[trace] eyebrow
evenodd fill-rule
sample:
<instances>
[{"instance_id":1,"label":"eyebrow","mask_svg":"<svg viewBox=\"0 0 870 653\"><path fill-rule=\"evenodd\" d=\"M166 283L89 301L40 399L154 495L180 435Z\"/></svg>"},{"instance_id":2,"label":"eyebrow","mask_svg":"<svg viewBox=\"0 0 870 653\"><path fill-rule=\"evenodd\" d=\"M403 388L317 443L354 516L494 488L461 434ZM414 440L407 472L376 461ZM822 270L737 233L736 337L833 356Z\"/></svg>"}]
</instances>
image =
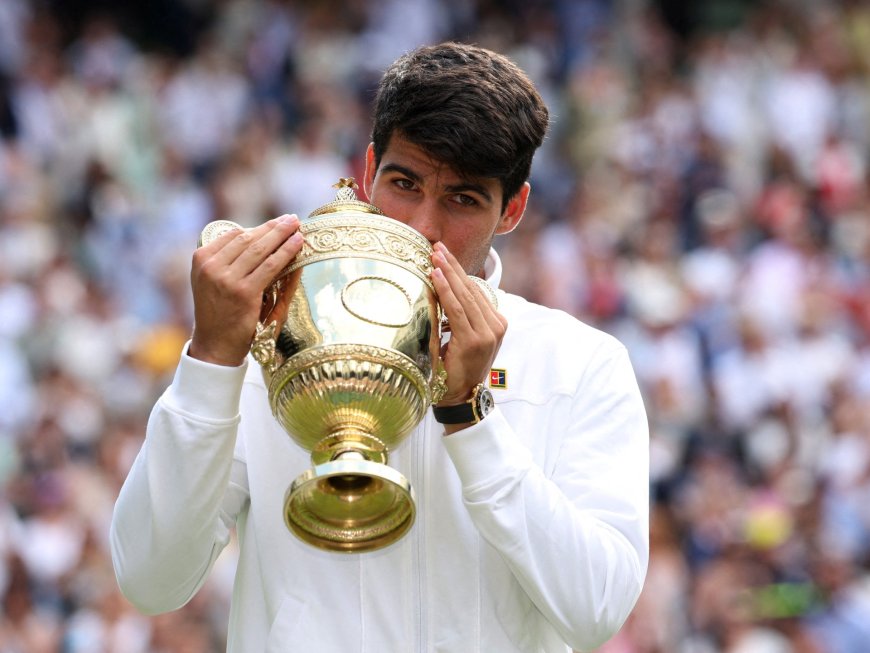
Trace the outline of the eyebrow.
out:
<instances>
[{"instance_id":1,"label":"eyebrow","mask_svg":"<svg viewBox=\"0 0 870 653\"><path fill-rule=\"evenodd\" d=\"M446 191L453 193L474 192L480 195L488 202L494 201L489 191L481 184L464 180L457 184L447 185ZM398 173L409 178L416 183L422 182L422 177L414 171L400 164L394 163L386 163L381 166L381 172L391 172Z\"/></svg>"}]
</instances>

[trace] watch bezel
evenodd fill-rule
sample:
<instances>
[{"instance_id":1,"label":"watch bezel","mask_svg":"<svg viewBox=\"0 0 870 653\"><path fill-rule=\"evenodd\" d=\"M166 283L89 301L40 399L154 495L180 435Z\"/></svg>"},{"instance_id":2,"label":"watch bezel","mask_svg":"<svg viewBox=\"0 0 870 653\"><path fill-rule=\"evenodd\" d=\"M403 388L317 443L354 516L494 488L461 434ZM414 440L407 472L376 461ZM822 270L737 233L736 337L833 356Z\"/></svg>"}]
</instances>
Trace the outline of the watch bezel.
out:
<instances>
[{"instance_id":1,"label":"watch bezel","mask_svg":"<svg viewBox=\"0 0 870 653\"><path fill-rule=\"evenodd\" d=\"M495 407L494 398L489 388L482 383L475 386L470 402L475 419L475 424L483 420Z\"/></svg>"}]
</instances>

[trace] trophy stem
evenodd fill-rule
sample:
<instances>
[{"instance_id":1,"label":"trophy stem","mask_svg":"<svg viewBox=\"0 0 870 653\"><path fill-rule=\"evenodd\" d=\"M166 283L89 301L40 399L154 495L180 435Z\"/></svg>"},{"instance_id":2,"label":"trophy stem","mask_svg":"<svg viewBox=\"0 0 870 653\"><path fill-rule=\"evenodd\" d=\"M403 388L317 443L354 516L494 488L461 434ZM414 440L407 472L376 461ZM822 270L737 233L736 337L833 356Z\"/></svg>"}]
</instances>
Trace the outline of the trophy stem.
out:
<instances>
[{"instance_id":1,"label":"trophy stem","mask_svg":"<svg viewBox=\"0 0 870 653\"><path fill-rule=\"evenodd\" d=\"M388 448L384 442L363 428L351 425L340 428L318 442L311 450L311 459L314 466L337 460L362 460L382 464L387 464L388 456Z\"/></svg>"},{"instance_id":2,"label":"trophy stem","mask_svg":"<svg viewBox=\"0 0 870 653\"><path fill-rule=\"evenodd\" d=\"M344 475L333 475L326 478L326 483L334 490L339 493L344 493L347 497L352 493L360 493L373 484L374 480L372 476L368 474L354 473L349 473ZM352 449L348 449L337 452L329 462L347 463L362 462L367 460L365 456L358 450Z\"/></svg>"}]
</instances>

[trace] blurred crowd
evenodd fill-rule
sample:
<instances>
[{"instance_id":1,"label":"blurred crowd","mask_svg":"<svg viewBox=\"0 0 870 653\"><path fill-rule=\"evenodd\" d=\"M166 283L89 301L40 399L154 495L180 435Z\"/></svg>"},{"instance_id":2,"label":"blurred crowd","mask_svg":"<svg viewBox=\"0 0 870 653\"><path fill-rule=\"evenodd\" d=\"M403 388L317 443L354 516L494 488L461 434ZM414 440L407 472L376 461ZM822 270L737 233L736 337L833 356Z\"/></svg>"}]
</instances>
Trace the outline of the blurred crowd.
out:
<instances>
[{"instance_id":1,"label":"blurred crowd","mask_svg":"<svg viewBox=\"0 0 870 653\"><path fill-rule=\"evenodd\" d=\"M168 383L193 319L187 272L202 225L223 217L249 226L288 211L304 216L333 197L332 182L361 174L374 84L386 64L415 45L453 39L478 43L509 55L529 72L552 109L552 130L534 165L532 202L520 228L495 242L505 264L504 287L616 334L629 349L648 408L651 429L652 555L645 591L626 626L600 653L867 653L870 643L870 4L856 0L685 3L675 22L675 4L636 0L160 0L141 4L0 0L0 653L203 653L222 650L234 564L231 545L202 592L177 613L141 616L118 594L109 558L107 536L113 502L142 438L150 406Z\"/></svg>"}]
</instances>

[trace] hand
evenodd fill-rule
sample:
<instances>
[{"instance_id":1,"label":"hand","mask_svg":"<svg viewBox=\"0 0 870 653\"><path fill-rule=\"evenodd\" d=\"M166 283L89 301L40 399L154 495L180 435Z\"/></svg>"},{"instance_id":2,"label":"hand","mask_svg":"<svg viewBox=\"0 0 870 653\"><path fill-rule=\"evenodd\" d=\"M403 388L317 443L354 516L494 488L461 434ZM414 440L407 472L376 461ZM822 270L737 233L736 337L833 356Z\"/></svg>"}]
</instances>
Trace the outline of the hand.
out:
<instances>
[{"instance_id":1,"label":"hand","mask_svg":"<svg viewBox=\"0 0 870 653\"><path fill-rule=\"evenodd\" d=\"M285 215L246 231L232 230L196 250L193 256L191 276L194 304L194 331L188 352L191 357L221 365L239 366L249 351L263 302L263 292L301 250L303 241L297 216Z\"/></svg>"},{"instance_id":2,"label":"hand","mask_svg":"<svg viewBox=\"0 0 870 653\"><path fill-rule=\"evenodd\" d=\"M441 242L434 245L432 279L442 307L449 321L451 334L450 339L442 354L447 377L447 391L438 406L456 405L468 401L474 386L486 379L499 348L507 328L507 320L492 305L477 284L470 280L460 264Z\"/></svg>"}]
</instances>

